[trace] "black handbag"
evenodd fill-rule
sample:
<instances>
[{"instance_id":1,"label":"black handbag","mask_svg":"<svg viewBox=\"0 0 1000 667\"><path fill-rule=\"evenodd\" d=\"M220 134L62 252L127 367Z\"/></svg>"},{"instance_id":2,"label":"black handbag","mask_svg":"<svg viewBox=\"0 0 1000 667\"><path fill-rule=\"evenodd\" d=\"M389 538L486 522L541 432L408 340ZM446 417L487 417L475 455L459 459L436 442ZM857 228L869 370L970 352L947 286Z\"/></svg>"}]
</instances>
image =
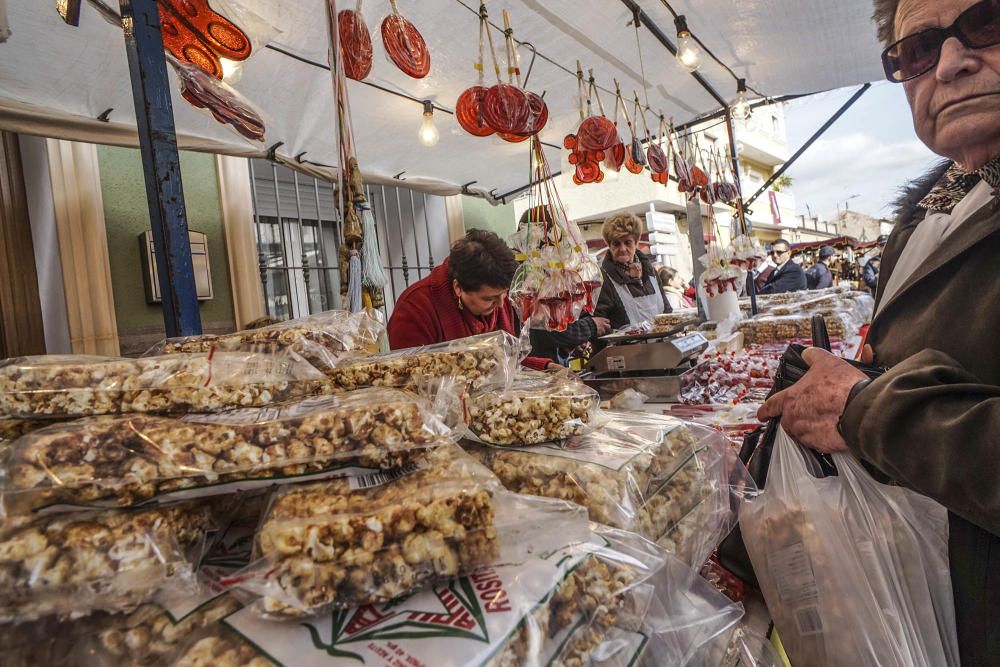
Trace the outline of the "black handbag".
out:
<instances>
[{"instance_id":1,"label":"black handbag","mask_svg":"<svg viewBox=\"0 0 1000 667\"><path fill-rule=\"evenodd\" d=\"M780 418L775 418L745 436L739 457L747 468L758 489L764 489ZM759 586L743 542L740 527L738 523L720 545L717 552L720 563L730 572L755 587ZM809 368L803 357L806 347L798 344L791 344L782 355L775 375L774 384L767 397L789 388L806 374ZM824 320L821 315L814 315L812 322L813 343L829 352L831 348ZM809 450L816 459L823 476L837 475L836 467L828 455ZM863 372L871 379L876 379L884 373L886 369L851 360L846 361Z\"/></svg>"}]
</instances>

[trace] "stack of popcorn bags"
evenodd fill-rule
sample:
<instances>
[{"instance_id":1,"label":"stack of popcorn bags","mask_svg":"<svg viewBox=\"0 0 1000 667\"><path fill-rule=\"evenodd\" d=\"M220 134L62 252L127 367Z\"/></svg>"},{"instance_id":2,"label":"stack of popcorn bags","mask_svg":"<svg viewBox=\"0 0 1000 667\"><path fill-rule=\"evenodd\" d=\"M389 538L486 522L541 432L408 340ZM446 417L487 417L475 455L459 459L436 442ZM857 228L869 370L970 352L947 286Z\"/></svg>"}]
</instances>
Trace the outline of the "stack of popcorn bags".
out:
<instances>
[{"instance_id":1,"label":"stack of popcorn bags","mask_svg":"<svg viewBox=\"0 0 1000 667\"><path fill-rule=\"evenodd\" d=\"M5 665L499 665L683 664L731 631L743 613L696 574L734 520L738 495L725 440L708 429L659 416L599 410L597 396L570 374L542 375L520 370L517 340L502 332L411 350L375 354L384 329L375 314L333 311L251 331L164 341L139 359L49 356L0 360L0 662Z\"/></svg>"}]
</instances>

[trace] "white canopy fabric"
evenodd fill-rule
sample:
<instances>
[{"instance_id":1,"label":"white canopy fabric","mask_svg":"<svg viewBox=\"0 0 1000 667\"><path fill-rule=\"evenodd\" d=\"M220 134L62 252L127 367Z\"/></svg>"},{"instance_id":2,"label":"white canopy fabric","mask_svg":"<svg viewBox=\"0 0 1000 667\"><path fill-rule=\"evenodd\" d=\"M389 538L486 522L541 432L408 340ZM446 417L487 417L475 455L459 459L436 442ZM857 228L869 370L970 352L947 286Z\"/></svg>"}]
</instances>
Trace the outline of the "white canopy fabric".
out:
<instances>
[{"instance_id":1,"label":"white canopy fabric","mask_svg":"<svg viewBox=\"0 0 1000 667\"><path fill-rule=\"evenodd\" d=\"M65 25L56 13L54 0L7 0L11 37L0 46L0 127L19 132L100 143L137 145L134 113L122 32L85 3L79 28ZM531 70L527 88L544 95L551 115L541 135L551 164L558 169L562 139L578 125L576 60L592 70L599 86L612 90L616 78L628 98L637 90L641 98L679 123L718 109L720 105L678 64L647 28L638 31L648 91L643 90L640 59L630 10L618 0L487 0L492 22L501 24L501 9L509 9L516 39L534 46L520 48L522 73ZM295 161L295 156L322 165L337 165L330 75L327 71L262 46L262 40L317 64L328 61L324 0L211 0L210 4L249 32L256 46L234 87L260 109L267 128L265 142L251 142L184 101L174 86L173 104L180 147L240 156L266 156L266 148L280 142L275 158L316 174L331 176L330 168ZM690 29L752 87L767 96L806 93L869 82L882 76L869 0L674 0L674 8L687 16ZM428 148L418 142L422 105L351 80L349 87L359 161L367 178L374 182L395 182L436 194L454 194L471 181L468 191L493 199L528 183L528 144L468 136L449 113L435 112L441 142ZM375 45L371 82L453 110L460 92L475 83L479 33L476 0L398 0L399 11L421 31L431 52L431 73L421 81L407 77L385 57L378 25L389 10L389 0L364 0L363 12ZM735 98L735 82L723 69L704 56L700 72L725 99ZM659 0L637 0L645 13L675 42L672 17ZM609 115L614 107L614 95L601 91ZM502 32L493 34L502 58ZM106 109L113 109L107 123L97 119ZM356 0L340 0L340 8L354 7Z\"/></svg>"}]
</instances>

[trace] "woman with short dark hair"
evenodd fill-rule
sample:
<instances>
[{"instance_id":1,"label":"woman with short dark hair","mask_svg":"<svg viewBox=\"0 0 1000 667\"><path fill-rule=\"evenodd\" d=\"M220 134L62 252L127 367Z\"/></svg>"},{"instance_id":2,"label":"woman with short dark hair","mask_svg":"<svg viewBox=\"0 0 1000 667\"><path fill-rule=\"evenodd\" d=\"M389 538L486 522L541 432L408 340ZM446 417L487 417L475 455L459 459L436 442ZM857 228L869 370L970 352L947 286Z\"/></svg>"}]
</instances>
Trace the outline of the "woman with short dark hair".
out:
<instances>
[{"instance_id":1,"label":"woman with short dark hair","mask_svg":"<svg viewBox=\"0 0 1000 667\"><path fill-rule=\"evenodd\" d=\"M500 330L518 335L519 325L507 294L517 266L512 250L494 233L481 230L472 230L453 244L448 258L427 276L407 288L397 300L387 327L390 348L400 349L432 344ZM527 367L544 370L551 364L547 359L528 357L524 362Z\"/></svg>"}]
</instances>

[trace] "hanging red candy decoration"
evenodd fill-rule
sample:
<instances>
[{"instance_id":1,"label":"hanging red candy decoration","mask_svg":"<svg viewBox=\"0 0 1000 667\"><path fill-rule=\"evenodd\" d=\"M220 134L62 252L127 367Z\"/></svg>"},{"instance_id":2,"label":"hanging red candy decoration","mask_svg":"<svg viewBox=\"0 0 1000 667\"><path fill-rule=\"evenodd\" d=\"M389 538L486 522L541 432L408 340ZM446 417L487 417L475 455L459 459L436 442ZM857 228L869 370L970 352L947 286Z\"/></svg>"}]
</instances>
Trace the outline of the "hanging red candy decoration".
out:
<instances>
[{"instance_id":1,"label":"hanging red candy decoration","mask_svg":"<svg viewBox=\"0 0 1000 667\"><path fill-rule=\"evenodd\" d=\"M371 36L362 16L359 1L357 10L344 9L338 13L338 27L345 72L346 77L356 80L362 80L370 74L373 60L373 49Z\"/></svg>"},{"instance_id":2,"label":"hanging red candy decoration","mask_svg":"<svg viewBox=\"0 0 1000 667\"><path fill-rule=\"evenodd\" d=\"M522 89L520 78L520 72L516 65L516 50L508 12L504 10L505 34L505 53L507 61L508 83L503 82L485 6L480 6L480 26L479 57L475 66L479 73L479 83L463 92L456 104L456 114L462 128L475 136L487 136L494 132L505 141L519 143L540 131L548 121L548 109L542 97ZM484 52L487 41L497 76L497 84L487 89L484 85Z\"/></svg>"},{"instance_id":3,"label":"hanging red candy decoration","mask_svg":"<svg viewBox=\"0 0 1000 667\"><path fill-rule=\"evenodd\" d=\"M180 61L194 65L215 78L222 79L223 73L220 58L243 62L252 53L252 45L246 33L233 23L213 10L207 0L156 0L160 10L161 31L165 49Z\"/></svg>"},{"instance_id":4,"label":"hanging red candy decoration","mask_svg":"<svg viewBox=\"0 0 1000 667\"><path fill-rule=\"evenodd\" d=\"M474 86L463 91L456 104L456 116L459 123L465 131L475 136L484 137L494 133L493 129L486 123L482 109L487 89L482 86Z\"/></svg>"},{"instance_id":5,"label":"hanging red candy decoration","mask_svg":"<svg viewBox=\"0 0 1000 667\"><path fill-rule=\"evenodd\" d=\"M612 122L603 116L590 116L581 123L577 133L581 146L587 150L607 150L619 142L617 130Z\"/></svg>"},{"instance_id":6,"label":"hanging red candy decoration","mask_svg":"<svg viewBox=\"0 0 1000 667\"><path fill-rule=\"evenodd\" d=\"M381 32L386 53L399 69L409 76L419 79L425 77L429 73L431 63L429 51L420 33L415 26L402 16L398 11L395 0L390 0L391 12L383 21L381 25Z\"/></svg>"},{"instance_id":7,"label":"hanging red candy decoration","mask_svg":"<svg viewBox=\"0 0 1000 667\"><path fill-rule=\"evenodd\" d=\"M616 172L620 170L624 164L626 156L626 151L623 142L619 141L619 142L606 151L606 157L604 163L607 168Z\"/></svg>"}]
</instances>

